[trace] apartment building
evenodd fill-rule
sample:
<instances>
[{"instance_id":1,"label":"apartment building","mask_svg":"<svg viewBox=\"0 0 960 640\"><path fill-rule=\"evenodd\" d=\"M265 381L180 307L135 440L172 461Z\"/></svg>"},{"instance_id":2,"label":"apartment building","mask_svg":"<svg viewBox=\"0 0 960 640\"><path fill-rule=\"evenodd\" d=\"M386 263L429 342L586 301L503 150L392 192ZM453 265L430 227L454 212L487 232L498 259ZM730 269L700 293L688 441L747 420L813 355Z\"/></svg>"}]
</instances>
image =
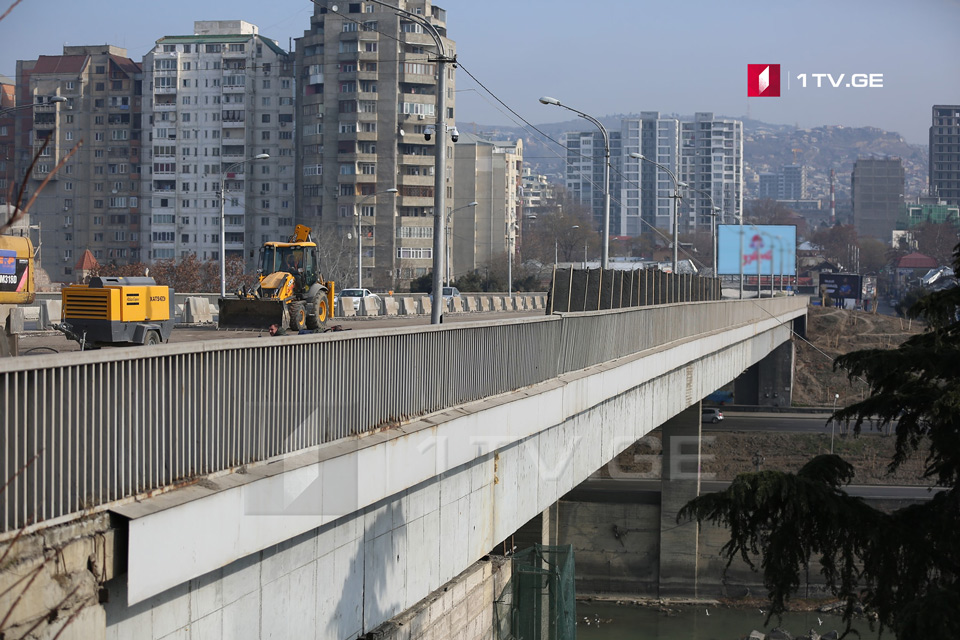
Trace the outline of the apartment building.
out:
<instances>
[{"instance_id":1,"label":"apartment building","mask_svg":"<svg viewBox=\"0 0 960 640\"><path fill-rule=\"evenodd\" d=\"M691 233L695 231L710 231L715 223L733 223L743 210L743 126L741 121L730 119L717 119L711 112L697 112L691 121L681 121L680 144L680 181L687 184L680 210L679 233ZM718 217L714 220L713 203L721 210L723 221Z\"/></svg>"},{"instance_id":2,"label":"apartment building","mask_svg":"<svg viewBox=\"0 0 960 640\"><path fill-rule=\"evenodd\" d=\"M932 122L929 132L929 192L951 205L960 205L960 105L935 105L932 109Z\"/></svg>"},{"instance_id":3,"label":"apartment building","mask_svg":"<svg viewBox=\"0 0 960 640\"><path fill-rule=\"evenodd\" d=\"M181 258L190 253L204 261L220 259L221 191L226 257L243 256L248 270L255 266L257 250L264 241L286 239L293 231L296 205L294 97L295 93L294 58L273 40L260 35L258 26L242 21L195 21L193 34L161 37L144 59L144 131L147 138L142 175L144 243L148 260Z\"/></svg>"},{"instance_id":4,"label":"apartment building","mask_svg":"<svg viewBox=\"0 0 960 640\"><path fill-rule=\"evenodd\" d=\"M851 179L853 221L858 237L871 237L887 242L891 241L893 231L896 227L904 201L903 196L905 181L904 167L900 158L861 158L855 161Z\"/></svg>"},{"instance_id":5,"label":"apartment building","mask_svg":"<svg viewBox=\"0 0 960 640\"><path fill-rule=\"evenodd\" d=\"M784 165L778 172L764 172L759 174L759 198L763 199L784 200L807 200L806 170L805 166L793 164L794 165Z\"/></svg>"},{"instance_id":6,"label":"apartment building","mask_svg":"<svg viewBox=\"0 0 960 640\"><path fill-rule=\"evenodd\" d=\"M431 271L433 259L433 222L435 195L435 144L445 144L447 215L453 210L453 141L447 128L454 126L455 82L453 65L446 65L445 114L436 114L438 74L435 40L418 20L371 2L348 2L329 7L316 5L310 27L296 45L298 77L297 110L297 151L302 163L296 187L300 200L297 221L343 238L361 229L364 286L394 290ZM435 27L449 57L455 54L455 43L446 37L446 11L426 0L399 0L398 7ZM429 124L439 132L426 137Z\"/></svg>"},{"instance_id":7,"label":"apartment building","mask_svg":"<svg viewBox=\"0 0 960 640\"><path fill-rule=\"evenodd\" d=\"M457 170L451 213L448 224L448 280L453 280L472 271L483 268L510 255L517 259L517 248L521 242L523 206L523 146L521 138L515 141L492 141L467 133L461 133L459 142L455 146L455 159Z\"/></svg>"},{"instance_id":8,"label":"apartment building","mask_svg":"<svg viewBox=\"0 0 960 640\"><path fill-rule=\"evenodd\" d=\"M684 184L679 212L679 233L710 231L715 221L710 196L723 213L723 219L731 223L743 208L743 130L741 121L715 118L710 112L696 113L691 121L662 116L657 112L642 112L640 117L621 120L620 129L609 132L612 170L610 184L611 200L610 235L635 236L655 228L672 232L674 179ZM599 131L567 132L564 137L567 154L565 186L581 203L591 206L598 231L602 228L603 210L603 137ZM641 153L649 162L630 157L632 153Z\"/></svg>"},{"instance_id":9,"label":"apartment building","mask_svg":"<svg viewBox=\"0 0 960 640\"><path fill-rule=\"evenodd\" d=\"M567 151L566 160L565 187L576 201L590 208L597 230L602 229L605 212L605 188L604 169L606 149L603 134L598 130L577 132L569 132L564 135L564 144ZM610 233L615 236L624 234L623 217L620 213L621 205L619 195L623 189L622 174L621 132L608 130L611 168L609 188L611 196L610 201Z\"/></svg>"},{"instance_id":10,"label":"apartment building","mask_svg":"<svg viewBox=\"0 0 960 640\"><path fill-rule=\"evenodd\" d=\"M674 184L669 174L656 166L654 162L670 170L676 177L679 173L679 139L680 120L672 117L661 117L660 112L642 112L639 118L624 119L621 123L623 183L620 200L621 206L618 210L623 219L622 227L626 232L622 235L634 236L651 232L651 228L672 229L672 221ZM630 157L630 153L639 153L652 162Z\"/></svg>"},{"instance_id":11,"label":"apartment building","mask_svg":"<svg viewBox=\"0 0 960 640\"><path fill-rule=\"evenodd\" d=\"M53 282L73 282L76 266L87 249L100 264L128 264L140 261L142 236L140 225L141 103L141 66L129 58L125 49L108 45L64 46L62 55L41 56L36 60L17 61L17 104L34 106L14 112L16 143L14 158L16 180L23 178L35 154L39 158L27 180L28 195L36 194L44 180L51 178L30 208L31 222L39 227L43 258L41 266ZM59 171L53 169L73 151ZM62 97L63 102L50 101Z\"/></svg>"}]
</instances>

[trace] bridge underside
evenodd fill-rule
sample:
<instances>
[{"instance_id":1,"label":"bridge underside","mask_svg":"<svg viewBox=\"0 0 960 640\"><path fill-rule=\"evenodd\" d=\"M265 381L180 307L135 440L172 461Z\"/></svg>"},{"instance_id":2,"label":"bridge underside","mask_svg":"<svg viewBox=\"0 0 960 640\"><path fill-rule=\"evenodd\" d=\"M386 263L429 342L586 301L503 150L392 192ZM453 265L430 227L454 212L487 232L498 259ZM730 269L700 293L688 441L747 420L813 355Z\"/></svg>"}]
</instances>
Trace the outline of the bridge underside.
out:
<instances>
[{"instance_id":1,"label":"bridge underside","mask_svg":"<svg viewBox=\"0 0 960 640\"><path fill-rule=\"evenodd\" d=\"M697 403L791 339L791 320L805 312L801 309L767 320L667 345L503 395L437 413L411 423L354 440L326 445L236 474L212 478L200 485L115 510L129 520L129 573L115 582L106 614L111 631L121 637L150 624L153 635L191 625L209 625L209 637L231 637L234 630L244 630L243 637L262 637L253 628L287 637L352 638L403 612L471 565L641 437Z\"/></svg>"}]
</instances>

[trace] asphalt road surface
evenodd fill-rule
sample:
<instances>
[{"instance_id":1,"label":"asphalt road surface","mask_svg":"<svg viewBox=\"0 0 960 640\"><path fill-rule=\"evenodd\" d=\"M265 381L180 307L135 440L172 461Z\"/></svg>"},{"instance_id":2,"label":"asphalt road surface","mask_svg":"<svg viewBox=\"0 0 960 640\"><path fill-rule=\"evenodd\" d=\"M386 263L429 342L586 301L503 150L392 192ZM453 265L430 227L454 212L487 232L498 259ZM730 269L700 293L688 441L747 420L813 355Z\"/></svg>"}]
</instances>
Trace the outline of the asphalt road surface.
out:
<instances>
[{"instance_id":1,"label":"asphalt road surface","mask_svg":"<svg viewBox=\"0 0 960 640\"><path fill-rule=\"evenodd\" d=\"M804 433L820 433L831 432L832 426L829 421L830 411L815 414L805 413L787 413L739 412L723 410L724 420L716 424L704 423L702 427L703 432L718 431L749 431ZM881 434L869 422L865 422L862 428L861 436ZM846 430L839 422L836 426L836 434L841 435Z\"/></svg>"}]
</instances>

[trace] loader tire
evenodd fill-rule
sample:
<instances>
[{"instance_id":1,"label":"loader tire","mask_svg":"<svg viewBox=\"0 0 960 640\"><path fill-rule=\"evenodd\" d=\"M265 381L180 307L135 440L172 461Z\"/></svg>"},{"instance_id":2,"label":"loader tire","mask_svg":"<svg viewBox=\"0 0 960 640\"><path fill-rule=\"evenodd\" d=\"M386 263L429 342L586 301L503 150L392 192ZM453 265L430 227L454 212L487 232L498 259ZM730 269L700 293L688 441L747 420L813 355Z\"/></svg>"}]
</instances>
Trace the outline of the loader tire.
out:
<instances>
[{"instance_id":1,"label":"loader tire","mask_svg":"<svg viewBox=\"0 0 960 640\"><path fill-rule=\"evenodd\" d=\"M329 313L328 302L325 296L319 295L316 300L315 305L312 305L315 313L307 314L307 328L314 330L326 328L326 322L329 317Z\"/></svg>"},{"instance_id":2,"label":"loader tire","mask_svg":"<svg viewBox=\"0 0 960 640\"><path fill-rule=\"evenodd\" d=\"M289 323L289 328L293 331L298 332L306 327L306 322L307 316L302 302L294 302L289 305L289 314L290 318Z\"/></svg>"}]
</instances>

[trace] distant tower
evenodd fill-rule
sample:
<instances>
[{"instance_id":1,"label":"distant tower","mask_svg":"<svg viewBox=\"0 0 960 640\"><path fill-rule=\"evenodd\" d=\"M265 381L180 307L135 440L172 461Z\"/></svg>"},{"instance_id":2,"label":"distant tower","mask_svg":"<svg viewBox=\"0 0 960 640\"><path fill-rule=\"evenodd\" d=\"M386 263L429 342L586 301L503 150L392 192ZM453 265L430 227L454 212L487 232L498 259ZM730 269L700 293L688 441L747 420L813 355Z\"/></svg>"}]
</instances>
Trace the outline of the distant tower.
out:
<instances>
[{"instance_id":1,"label":"distant tower","mask_svg":"<svg viewBox=\"0 0 960 640\"><path fill-rule=\"evenodd\" d=\"M830 171L830 216L831 226L836 225L836 215L835 192L835 172L832 168Z\"/></svg>"}]
</instances>

